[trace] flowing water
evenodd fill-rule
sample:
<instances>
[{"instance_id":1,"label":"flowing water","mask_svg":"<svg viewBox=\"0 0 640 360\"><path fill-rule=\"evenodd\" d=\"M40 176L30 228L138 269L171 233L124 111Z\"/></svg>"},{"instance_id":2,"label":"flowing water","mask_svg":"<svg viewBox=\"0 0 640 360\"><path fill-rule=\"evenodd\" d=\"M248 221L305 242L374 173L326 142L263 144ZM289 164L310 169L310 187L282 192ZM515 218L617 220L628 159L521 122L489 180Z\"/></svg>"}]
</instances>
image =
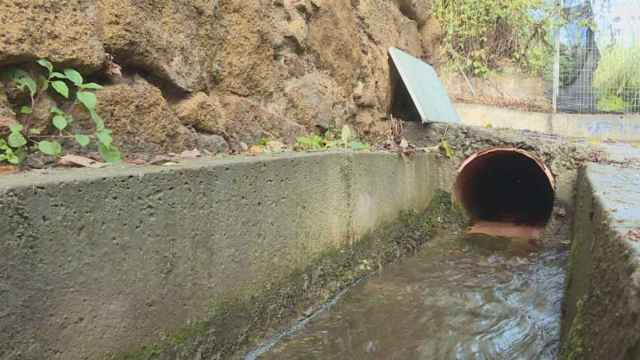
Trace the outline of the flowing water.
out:
<instances>
[{"instance_id":1,"label":"flowing water","mask_svg":"<svg viewBox=\"0 0 640 360\"><path fill-rule=\"evenodd\" d=\"M330 309L319 314L304 326L253 354L259 359L402 359L555 359L559 349L561 303L564 287L567 248L560 245L548 245L528 252L494 251L479 247L468 241L442 236L430 241L419 254L388 267L380 274L360 283L341 297Z\"/></svg>"}]
</instances>

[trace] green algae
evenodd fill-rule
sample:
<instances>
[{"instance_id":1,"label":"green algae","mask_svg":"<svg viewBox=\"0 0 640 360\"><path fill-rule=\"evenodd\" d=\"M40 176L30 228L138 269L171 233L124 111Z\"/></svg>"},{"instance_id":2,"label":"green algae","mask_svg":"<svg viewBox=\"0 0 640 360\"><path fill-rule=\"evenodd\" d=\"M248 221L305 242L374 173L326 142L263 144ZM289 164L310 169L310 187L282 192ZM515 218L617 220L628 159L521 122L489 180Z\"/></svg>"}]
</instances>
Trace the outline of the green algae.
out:
<instances>
[{"instance_id":1,"label":"green algae","mask_svg":"<svg viewBox=\"0 0 640 360\"><path fill-rule=\"evenodd\" d=\"M585 297L577 302L577 308L575 316L571 324L568 335L563 344L560 359L565 360L576 360L584 358L586 349L585 346L585 330L584 325L585 303Z\"/></svg>"}]
</instances>

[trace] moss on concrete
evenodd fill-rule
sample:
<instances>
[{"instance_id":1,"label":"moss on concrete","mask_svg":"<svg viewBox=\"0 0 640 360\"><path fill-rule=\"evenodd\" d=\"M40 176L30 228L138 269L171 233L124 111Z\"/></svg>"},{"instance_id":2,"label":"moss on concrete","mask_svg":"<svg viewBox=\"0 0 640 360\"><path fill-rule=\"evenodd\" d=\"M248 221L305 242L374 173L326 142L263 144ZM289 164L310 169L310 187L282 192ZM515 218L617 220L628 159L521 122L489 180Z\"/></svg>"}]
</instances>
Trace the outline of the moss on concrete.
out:
<instances>
[{"instance_id":1,"label":"moss on concrete","mask_svg":"<svg viewBox=\"0 0 640 360\"><path fill-rule=\"evenodd\" d=\"M565 360L574 360L583 359L585 354L584 325L584 315L585 299L582 299L577 302L577 308L575 316L571 324L571 328L569 329L569 333L563 344L560 359Z\"/></svg>"},{"instance_id":2,"label":"moss on concrete","mask_svg":"<svg viewBox=\"0 0 640 360\"><path fill-rule=\"evenodd\" d=\"M359 279L402 257L415 252L441 228L461 228L465 221L463 215L452 203L450 194L437 191L425 212L404 212L397 219L378 228L347 247L328 249L308 266L293 273L286 278L278 279L256 288L246 287L212 301L207 320L177 330L172 334L154 344L148 345L123 354L105 356L106 359L129 360L173 359L179 355L188 359L198 353L204 358L218 359L231 357L235 354L246 349L271 332L305 316Z\"/></svg>"}]
</instances>

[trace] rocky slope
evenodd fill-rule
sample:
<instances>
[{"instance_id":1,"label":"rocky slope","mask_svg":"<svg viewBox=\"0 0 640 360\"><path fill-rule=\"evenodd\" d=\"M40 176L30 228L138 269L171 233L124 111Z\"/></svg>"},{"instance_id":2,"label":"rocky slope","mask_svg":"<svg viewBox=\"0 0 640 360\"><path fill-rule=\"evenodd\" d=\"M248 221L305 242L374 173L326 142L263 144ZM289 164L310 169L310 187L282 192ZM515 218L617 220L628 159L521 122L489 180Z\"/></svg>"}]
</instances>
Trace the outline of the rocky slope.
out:
<instances>
[{"instance_id":1,"label":"rocky slope","mask_svg":"<svg viewBox=\"0 0 640 360\"><path fill-rule=\"evenodd\" d=\"M59 66L73 66L107 87L99 93L99 111L125 150L177 150L210 143L213 135L221 137L233 147L257 142L262 138L275 138L290 142L298 135L318 127L342 126L345 122L355 125L361 134L372 136L383 133L387 127L386 113L389 96L387 49L392 46L402 48L416 56L429 55L432 51L433 34L429 33L430 0L73 0L0 0L0 67L28 64L39 58L47 58ZM0 87L0 117L14 117L19 104L5 97L5 91ZM120 65L122 75L108 71Z\"/></svg>"}]
</instances>

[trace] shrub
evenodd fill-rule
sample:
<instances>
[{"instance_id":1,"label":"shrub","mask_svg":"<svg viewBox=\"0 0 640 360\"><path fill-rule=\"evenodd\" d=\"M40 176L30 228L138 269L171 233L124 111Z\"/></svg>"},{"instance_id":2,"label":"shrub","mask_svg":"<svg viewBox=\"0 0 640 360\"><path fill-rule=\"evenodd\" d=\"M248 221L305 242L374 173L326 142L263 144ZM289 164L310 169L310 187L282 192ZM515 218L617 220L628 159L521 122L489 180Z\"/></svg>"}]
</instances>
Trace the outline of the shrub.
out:
<instances>
[{"instance_id":1,"label":"shrub","mask_svg":"<svg viewBox=\"0 0 640 360\"><path fill-rule=\"evenodd\" d=\"M531 72L542 74L547 63L552 62L552 48L547 39L551 23L543 0L434 0L435 15L442 25L444 34L444 48L450 58L458 65L477 76L482 76L492 69L497 68L500 60L509 59L516 61Z\"/></svg>"},{"instance_id":2,"label":"shrub","mask_svg":"<svg viewBox=\"0 0 640 360\"><path fill-rule=\"evenodd\" d=\"M621 47L611 47L603 51L597 68L594 74L593 85L598 94L598 109L602 111L610 111L614 112L629 111L640 112L640 47L625 48Z\"/></svg>"}]
</instances>

